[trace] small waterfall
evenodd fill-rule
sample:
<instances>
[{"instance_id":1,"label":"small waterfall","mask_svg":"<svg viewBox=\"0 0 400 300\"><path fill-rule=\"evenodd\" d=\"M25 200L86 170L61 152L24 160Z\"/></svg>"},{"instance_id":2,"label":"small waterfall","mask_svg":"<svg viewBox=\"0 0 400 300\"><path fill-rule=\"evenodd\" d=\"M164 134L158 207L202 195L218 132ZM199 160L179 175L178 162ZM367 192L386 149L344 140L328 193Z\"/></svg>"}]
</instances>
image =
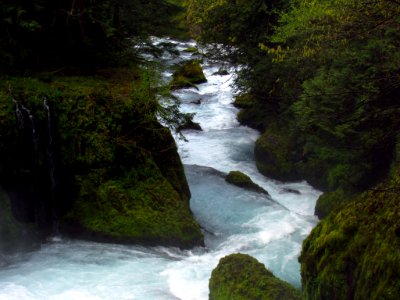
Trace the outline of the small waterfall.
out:
<instances>
[{"instance_id":1,"label":"small waterfall","mask_svg":"<svg viewBox=\"0 0 400 300\"><path fill-rule=\"evenodd\" d=\"M56 211L55 207L55 196L56 186L55 165L53 146L52 124L51 113L49 103L47 97L43 97L43 106L45 110L47 119L47 142L46 151L48 163L49 170L50 188L50 202L52 214L53 222L53 234L56 235L58 234L58 220Z\"/></svg>"},{"instance_id":2,"label":"small waterfall","mask_svg":"<svg viewBox=\"0 0 400 300\"><path fill-rule=\"evenodd\" d=\"M35 125L34 117L30 110L20 103L14 99L13 100L13 101L16 107L16 114L17 120L19 124L19 128L22 129L25 127L25 116L23 115L27 115L30 121L32 132L32 141L34 152L35 154L37 150L37 137Z\"/></svg>"},{"instance_id":3,"label":"small waterfall","mask_svg":"<svg viewBox=\"0 0 400 300\"><path fill-rule=\"evenodd\" d=\"M0 271L0 299L29 299L33 300L50 299L113 299L208 300L208 284L212 269L217 265L220 258L229 254L239 252L249 254L255 257L279 277L299 287L300 283L300 267L297 257L301 250L301 243L318 221L313 216L316 198L321 194L304 183L281 183L269 180L257 172L253 152L254 143L259 133L238 123L236 119L237 110L232 105L232 90L227 80L230 75L216 74L220 67L205 59L203 65L208 82L199 86L198 90L188 89L173 91L181 101L181 111L185 113L196 113L195 120L201 124L203 131L185 131L187 142L177 141L192 195L190 202L191 210L202 227L206 229L206 249L198 248L186 251L168 247L150 247L97 243L57 237L57 209L61 206L63 199L58 197L63 175L57 165L58 143L56 121L52 99L42 98L40 133L36 114L36 126L43 158L47 154L45 173L48 188L47 213L53 209L53 238L40 249L15 264ZM258 184L268 190L274 202L265 197L229 184L213 170L225 172L236 170L244 171ZM164 73L166 81L172 74L172 66L180 61L191 59L192 55L184 50L190 47L198 47L195 43L153 38L154 45L165 43L176 44L182 56L173 58L167 53L161 58L169 69ZM17 120L24 130L25 138L30 138L30 124L26 110L16 104ZM288 188L299 190L300 194L282 192ZM201 105L193 102L201 98Z\"/></svg>"},{"instance_id":4,"label":"small waterfall","mask_svg":"<svg viewBox=\"0 0 400 300\"><path fill-rule=\"evenodd\" d=\"M50 172L51 187L53 191L54 190L56 186L55 173L55 165L54 161L53 142L52 129L51 122L51 114L49 105L47 97L43 97L43 105L46 112L47 118L47 155Z\"/></svg>"},{"instance_id":5,"label":"small waterfall","mask_svg":"<svg viewBox=\"0 0 400 300\"><path fill-rule=\"evenodd\" d=\"M15 111L17 119L19 126L19 127L21 130L24 126L24 118L21 110L20 107L19 103L14 99L13 100L14 105L15 103L16 109Z\"/></svg>"}]
</instances>

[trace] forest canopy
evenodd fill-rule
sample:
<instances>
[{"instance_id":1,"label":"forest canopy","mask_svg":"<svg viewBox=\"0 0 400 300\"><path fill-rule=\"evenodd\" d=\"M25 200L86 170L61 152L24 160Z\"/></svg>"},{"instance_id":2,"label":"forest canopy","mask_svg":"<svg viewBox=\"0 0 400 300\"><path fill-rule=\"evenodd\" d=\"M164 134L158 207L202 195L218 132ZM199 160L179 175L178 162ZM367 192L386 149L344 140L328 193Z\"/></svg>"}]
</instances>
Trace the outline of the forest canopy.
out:
<instances>
[{"instance_id":1,"label":"forest canopy","mask_svg":"<svg viewBox=\"0 0 400 300\"><path fill-rule=\"evenodd\" d=\"M0 0L0 42L2 46L0 50L0 65L2 70L9 70L54 67L92 65L105 65L115 63L133 50L133 38L144 37L150 34L164 34L165 25L171 23L170 16L177 13L181 9L172 3L162 0L147 1L141 0L23 0L14 1L7 0Z\"/></svg>"},{"instance_id":2,"label":"forest canopy","mask_svg":"<svg viewBox=\"0 0 400 300\"><path fill-rule=\"evenodd\" d=\"M238 114L241 121L271 133L278 128L286 135L281 140L289 140L286 159L294 168L285 167L288 174L297 172L299 178L305 177L321 188L331 190L343 188L347 191L357 191L372 185L388 171L399 126L399 120L400 46L400 5L399 1L385 0L361 1L351 0L233 1L204 1L192 0L187 2L187 20L200 41L207 43L223 43L226 49L224 57L242 66L237 82L239 90L243 94L251 95L253 107Z\"/></svg>"}]
</instances>

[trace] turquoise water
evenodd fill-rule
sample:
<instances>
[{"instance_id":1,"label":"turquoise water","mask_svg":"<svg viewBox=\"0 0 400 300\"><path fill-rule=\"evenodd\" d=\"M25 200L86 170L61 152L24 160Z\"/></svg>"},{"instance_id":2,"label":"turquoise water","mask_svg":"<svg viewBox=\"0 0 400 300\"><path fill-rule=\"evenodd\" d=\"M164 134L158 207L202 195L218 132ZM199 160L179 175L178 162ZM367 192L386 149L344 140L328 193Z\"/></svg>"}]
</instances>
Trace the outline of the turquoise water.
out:
<instances>
[{"instance_id":1,"label":"turquoise water","mask_svg":"<svg viewBox=\"0 0 400 300\"><path fill-rule=\"evenodd\" d=\"M255 166L253 154L254 143L259 135L257 131L239 125L236 119L237 110L231 105L233 94L231 86L233 75L220 76L212 74L221 67L205 61L204 66L208 82L199 86L199 90L189 89L175 92L182 102L181 109L186 112L196 112L195 120L202 126L203 131L184 131L187 142L176 138L192 193L191 208L196 218L204 229L207 247L183 251L175 248L157 247L152 248L98 243L65 239L61 237L55 237L41 247L39 251L14 257L12 264L0 271L0 299L41 299L182 299L187 300L208 299L208 280L212 270L217 265L220 258L231 253L242 252L255 256L279 277L300 287L300 268L297 259L301 249L301 243L317 222L313 214L316 200L320 193L304 182L285 184L271 180L259 174ZM231 170L241 170L269 192L271 197L244 190L226 183L221 175ZM194 46L194 42L182 43L170 40L154 39L155 44L162 42L173 42L179 50ZM165 52L164 61L169 64L191 57L187 52L176 58ZM287 188L298 190L300 194L287 192ZM167 76L172 73L167 70L163 75Z\"/></svg>"}]
</instances>

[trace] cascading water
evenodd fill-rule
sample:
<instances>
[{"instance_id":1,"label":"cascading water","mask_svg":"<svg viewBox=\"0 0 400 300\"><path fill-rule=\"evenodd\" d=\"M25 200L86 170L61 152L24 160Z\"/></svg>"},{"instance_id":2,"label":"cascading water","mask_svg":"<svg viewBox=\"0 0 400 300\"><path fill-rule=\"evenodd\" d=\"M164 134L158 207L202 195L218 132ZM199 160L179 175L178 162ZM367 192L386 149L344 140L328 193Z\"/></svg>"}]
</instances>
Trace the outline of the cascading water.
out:
<instances>
[{"instance_id":1,"label":"cascading water","mask_svg":"<svg viewBox=\"0 0 400 300\"><path fill-rule=\"evenodd\" d=\"M48 164L50 184L50 202L53 218L52 223L53 221L53 232L55 235L58 234L58 222L57 215L55 209L55 201L56 201L55 197L56 185L55 168L55 164L53 146L52 124L50 106L47 97L43 97L43 106L45 110L46 114L47 122L47 147L46 151Z\"/></svg>"},{"instance_id":2,"label":"cascading water","mask_svg":"<svg viewBox=\"0 0 400 300\"><path fill-rule=\"evenodd\" d=\"M16 108L15 112L16 114L20 129L23 129L25 126L25 116L26 114L29 119L32 132L32 143L35 153L37 150L37 140L35 124L34 117L29 109L25 107L25 106L14 99L13 98L14 105L15 103Z\"/></svg>"},{"instance_id":3,"label":"cascading water","mask_svg":"<svg viewBox=\"0 0 400 300\"><path fill-rule=\"evenodd\" d=\"M232 75L215 75L220 66L205 61L203 66L209 82L199 85L199 89L187 89L174 92L182 102L181 108L183 112L196 113L194 121L200 124L204 131L184 131L187 142L177 139L180 153L192 193L191 208L197 220L205 230L205 248L198 248L188 251L164 247L147 247L105 244L58 238L42 246L41 250L20 257L11 265L0 271L0 299L182 299L208 299L208 281L212 270L223 256L236 252L247 253L256 257L278 276L299 287L300 283L300 272L297 258L301 249L301 243L317 222L312 213L319 193L304 182L285 184L269 180L259 174L255 166L253 154L254 143L258 136L257 131L241 126L236 119L237 110L231 105L233 95L231 87ZM244 171L258 184L266 189L272 197L241 189L226 183L221 174L233 170ZM161 60L169 66L182 60L191 58L191 54L182 51L195 43L182 43L167 39L154 39L154 44L171 43L182 53L178 58L167 51ZM169 77L172 71L165 71L164 76ZM290 191L297 190L299 194Z\"/></svg>"}]
</instances>

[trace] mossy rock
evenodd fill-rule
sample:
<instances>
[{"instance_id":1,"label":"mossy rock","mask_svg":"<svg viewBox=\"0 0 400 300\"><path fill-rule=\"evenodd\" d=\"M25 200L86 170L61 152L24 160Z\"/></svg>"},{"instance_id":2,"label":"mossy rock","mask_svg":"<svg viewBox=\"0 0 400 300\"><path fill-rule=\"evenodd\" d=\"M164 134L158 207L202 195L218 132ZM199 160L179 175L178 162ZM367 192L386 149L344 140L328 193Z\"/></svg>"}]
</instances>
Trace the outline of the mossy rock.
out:
<instances>
[{"instance_id":1,"label":"mossy rock","mask_svg":"<svg viewBox=\"0 0 400 300\"><path fill-rule=\"evenodd\" d=\"M103 170L98 170L81 179L80 197L76 202L72 211L65 217L66 231L73 235L83 236L90 239L123 243L137 243L149 245L167 245L187 248L202 244L203 238L199 225L195 222L189 208L188 202L183 201L178 193L162 175L155 163L150 160L133 169L122 177L109 180L105 180L100 177L104 176ZM68 225L73 223L75 227Z\"/></svg>"},{"instance_id":2,"label":"mossy rock","mask_svg":"<svg viewBox=\"0 0 400 300\"><path fill-rule=\"evenodd\" d=\"M228 174L225 178L225 180L229 183L237 186L243 188L260 193L264 194L269 195L267 191L258 185L253 182L249 176L239 171L232 171L228 173Z\"/></svg>"},{"instance_id":3,"label":"mossy rock","mask_svg":"<svg viewBox=\"0 0 400 300\"><path fill-rule=\"evenodd\" d=\"M166 178L184 201L189 204L189 202L191 195L189 187L181 160L177 148L175 141L169 129L164 127L157 122L153 122L152 126L144 131L141 135L147 138L142 142L144 147L151 153L154 161L161 172L164 178Z\"/></svg>"},{"instance_id":4,"label":"mossy rock","mask_svg":"<svg viewBox=\"0 0 400 300\"><path fill-rule=\"evenodd\" d=\"M261 110L253 108L242 108L237 114L237 118L239 122L243 125L245 125L258 130L262 132L265 130L265 115Z\"/></svg>"},{"instance_id":5,"label":"mossy rock","mask_svg":"<svg viewBox=\"0 0 400 300\"><path fill-rule=\"evenodd\" d=\"M32 224L24 224L16 220L12 211L10 198L7 192L0 186L0 256L2 255L13 254L17 251L25 251L34 249L39 247L41 241L39 236L34 230ZM0 265L2 264L0 259Z\"/></svg>"},{"instance_id":6,"label":"mossy rock","mask_svg":"<svg viewBox=\"0 0 400 300\"><path fill-rule=\"evenodd\" d=\"M253 95L246 93L245 94L241 94L235 97L233 104L235 107L243 109L248 109L254 106L256 102Z\"/></svg>"},{"instance_id":7,"label":"mossy rock","mask_svg":"<svg viewBox=\"0 0 400 300\"><path fill-rule=\"evenodd\" d=\"M104 77L55 77L49 82L31 78L8 78L0 83L0 155L5 159L0 159L0 181L7 190L24 191L17 211L23 222L36 221L45 232L53 228L54 214L61 218L60 231L75 237L126 243L142 243L156 245L172 245L184 248L203 244L202 234L192 215L189 205L190 192L174 140L169 130L157 122L157 111L159 104L154 94L141 79L142 73L127 74L118 72L119 76L107 73ZM22 114L22 120L16 119L16 101ZM45 98L49 107L49 112L44 104Z\"/></svg>"},{"instance_id":8,"label":"mossy rock","mask_svg":"<svg viewBox=\"0 0 400 300\"><path fill-rule=\"evenodd\" d=\"M398 299L400 292L400 198L399 191L400 175L358 196L354 196L352 201L340 209L333 212L326 218L320 222L303 243L302 253L299 259L301 266L302 283L305 299L359 299Z\"/></svg>"},{"instance_id":9,"label":"mossy rock","mask_svg":"<svg viewBox=\"0 0 400 300\"><path fill-rule=\"evenodd\" d=\"M182 51L190 53L199 54L199 52L198 48L194 47L189 47L185 49Z\"/></svg>"},{"instance_id":10,"label":"mossy rock","mask_svg":"<svg viewBox=\"0 0 400 300\"><path fill-rule=\"evenodd\" d=\"M179 132L183 130L195 130L202 131L202 129L199 123L193 121L194 114L185 114L183 118L182 119L181 123L177 128L177 132Z\"/></svg>"},{"instance_id":11,"label":"mossy rock","mask_svg":"<svg viewBox=\"0 0 400 300\"><path fill-rule=\"evenodd\" d=\"M295 158L293 154L294 150L291 138L289 135L276 130L272 127L270 127L257 139L255 146L255 158L257 167L260 172L266 176L283 181L292 181L300 179L299 169L295 162Z\"/></svg>"},{"instance_id":12,"label":"mossy rock","mask_svg":"<svg viewBox=\"0 0 400 300\"><path fill-rule=\"evenodd\" d=\"M259 171L264 175L271 178L286 182L291 181L306 180L315 187L322 190L328 190L329 186L327 172L328 168L323 160L314 153L305 153L303 150L303 145L296 132L289 129L284 126L272 123L258 139L256 142L254 151L255 155L256 165Z\"/></svg>"},{"instance_id":13,"label":"mossy rock","mask_svg":"<svg viewBox=\"0 0 400 300\"><path fill-rule=\"evenodd\" d=\"M195 130L202 131L202 129L199 123L195 122L191 120L189 120L184 123L185 124L180 125L177 129L177 131L188 130Z\"/></svg>"},{"instance_id":14,"label":"mossy rock","mask_svg":"<svg viewBox=\"0 0 400 300\"><path fill-rule=\"evenodd\" d=\"M237 96L236 95L233 105L238 108L241 108L237 115L238 121L242 124L261 131L265 131L266 128L269 121L266 117L266 113L265 113L268 109L264 103L260 103L257 98L252 94L248 93L244 93Z\"/></svg>"},{"instance_id":15,"label":"mossy rock","mask_svg":"<svg viewBox=\"0 0 400 300\"><path fill-rule=\"evenodd\" d=\"M213 75L215 75L224 76L229 75L229 71L225 69L221 68L218 70L218 71L213 73Z\"/></svg>"},{"instance_id":16,"label":"mossy rock","mask_svg":"<svg viewBox=\"0 0 400 300\"><path fill-rule=\"evenodd\" d=\"M199 61L197 60L189 60L178 67L176 71L171 75L173 76L172 80L170 84L171 89L177 89L189 87L194 87L198 84L207 82L207 79L206 79Z\"/></svg>"},{"instance_id":17,"label":"mossy rock","mask_svg":"<svg viewBox=\"0 0 400 300\"><path fill-rule=\"evenodd\" d=\"M254 258L248 255L242 254L232 254L221 259L217 267L213 270L209 284L210 291L209 300L250 300L254 299L261 300L297 300L301 299L299 291L287 283L277 278L260 263Z\"/></svg>"},{"instance_id":18,"label":"mossy rock","mask_svg":"<svg viewBox=\"0 0 400 300\"><path fill-rule=\"evenodd\" d=\"M351 196L342 189L340 188L335 191L331 192L327 192L323 194L318 198L315 209L315 215L320 219L322 219L328 216L330 212L334 211L340 207L344 204L348 202Z\"/></svg>"}]
</instances>

